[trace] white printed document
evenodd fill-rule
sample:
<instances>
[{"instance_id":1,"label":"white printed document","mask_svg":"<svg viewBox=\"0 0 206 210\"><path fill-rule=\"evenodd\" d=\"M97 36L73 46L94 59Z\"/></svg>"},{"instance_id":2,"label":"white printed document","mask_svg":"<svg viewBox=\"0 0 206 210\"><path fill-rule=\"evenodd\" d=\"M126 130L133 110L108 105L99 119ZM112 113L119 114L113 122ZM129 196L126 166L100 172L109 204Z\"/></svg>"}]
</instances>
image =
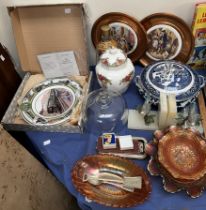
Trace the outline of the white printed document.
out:
<instances>
[{"instance_id":1,"label":"white printed document","mask_svg":"<svg viewBox=\"0 0 206 210\"><path fill-rule=\"evenodd\" d=\"M74 52L72 51L66 51L62 52L59 52L43 54L37 55L38 60L40 64L42 70L46 78L52 78L66 76L76 75L80 75L77 63L75 57Z\"/></svg>"}]
</instances>

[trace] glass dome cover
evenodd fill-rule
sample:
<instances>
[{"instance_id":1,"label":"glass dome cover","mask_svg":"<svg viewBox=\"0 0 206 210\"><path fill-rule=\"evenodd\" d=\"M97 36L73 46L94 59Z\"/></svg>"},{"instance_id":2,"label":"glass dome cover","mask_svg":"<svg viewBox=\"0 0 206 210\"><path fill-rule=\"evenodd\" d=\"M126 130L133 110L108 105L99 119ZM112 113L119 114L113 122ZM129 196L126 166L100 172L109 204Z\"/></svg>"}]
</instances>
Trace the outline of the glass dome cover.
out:
<instances>
[{"instance_id":1,"label":"glass dome cover","mask_svg":"<svg viewBox=\"0 0 206 210\"><path fill-rule=\"evenodd\" d=\"M99 89L92 92L88 95L87 100L85 104L85 115L83 118L84 126L87 131L100 134L104 132L115 132L119 131L123 128L127 121L128 115L128 111L126 108L126 103L123 97L116 92L104 90L105 89Z\"/></svg>"}]
</instances>

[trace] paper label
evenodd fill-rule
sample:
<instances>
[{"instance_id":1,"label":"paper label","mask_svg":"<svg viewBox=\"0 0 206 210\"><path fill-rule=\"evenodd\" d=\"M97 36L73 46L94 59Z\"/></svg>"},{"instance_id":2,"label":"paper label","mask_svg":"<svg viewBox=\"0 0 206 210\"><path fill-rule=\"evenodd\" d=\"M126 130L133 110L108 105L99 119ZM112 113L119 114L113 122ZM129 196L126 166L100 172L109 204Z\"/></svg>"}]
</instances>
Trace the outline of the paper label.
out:
<instances>
[{"instance_id":1,"label":"paper label","mask_svg":"<svg viewBox=\"0 0 206 210\"><path fill-rule=\"evenodd\" d=\"M133 188L141 189L142 187L142 178L141 176L137 176L135 177L124 177L124 184L126 187Z\"/></svg>"},{"instance_id":2,"label":"paper label","mask_svg":"<svg viewBox=\"0 0 206 210\"><path fill-rule=\"evenodd\" d=\"M65 14L70 14L71 12L71 8L65 8Z\"/></svg>"},{"instance_id":3,"label":"paper label","mask_svg":"<svg viewBox=\"0 0 206 210\"><path fill-rule=\"evenodd\" d=\"M75 56L73 51L66 51L62 52L52 53L37 55L37 57L38 59L42 70L46 78L52 78L66 76L76 75L80 75L79 72L79 71L75 57Z\"/></svg>"},{"instance_id":4,"label":"paper label","mask_svg":"<svg viewBox=\"0 0 206 210\"><path fill-rule=\"evenodd\" d=\"M107 149L116 148L116 141L115 134L113 133L103 133L102 138L102 144L104 149Z\"/></svg>"},{"instance_id":5,"label":"paper label","mask_svg":"<svg viewBox=\"0 0 206 210\"><path fill-rule=\"evenodd\" d=\"M44 146L46 146L50 144L51 142L51 140L45 140L43 143Z\"/></svg>"}]
</instances>

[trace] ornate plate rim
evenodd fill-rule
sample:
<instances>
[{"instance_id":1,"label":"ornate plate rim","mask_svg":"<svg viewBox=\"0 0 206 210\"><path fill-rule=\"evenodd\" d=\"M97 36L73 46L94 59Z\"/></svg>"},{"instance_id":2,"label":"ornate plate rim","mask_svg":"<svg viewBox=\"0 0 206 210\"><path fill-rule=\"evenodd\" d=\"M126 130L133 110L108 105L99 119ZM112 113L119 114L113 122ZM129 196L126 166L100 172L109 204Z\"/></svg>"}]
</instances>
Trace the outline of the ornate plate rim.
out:
<instances>
[{"instance_id":1,"label":"ornate plate rim","mask_svg":"<svg viewBox=\"0 0 206 210\"><path fill-rule=\"evenodd\" d=\"M155 13L153 14L148 16L141 20L140 22L143 26L145 28L146 32L152 27L156 25L162 24L167 25L175 29L180 35L183 41L182 43L182 47L180 51L177 56L172 59L185 63L188 61L191 56L193 52L194 46L194 38L191 30L184 20L177 16L169 13ZM146 66L150 64L156 60L153 60L147 56L146 51L143 56L140 59L140 63L145 66Z\"/></svg>"},{"instance_id":2,"label":"ornate plate rim","mask_svg":"<svg viewBox=\"0 0 206 210\"><path fill-rule=\"evenodd\" d=\"M136 62L143 54L145 51L147 47L147 39L146 32L144 28L139 22L139 21L132 17L126 14L119 12L110 12L112 13L107 13L98 18L95 22L92 27L91 34L92 41L95 48L100 40L99 35L100 37L100 28L101 26L106 24L110 24L114 22L119 22L127 25L133 29L137 37L138 41L138 43L136 49L131 53L127 55L132 61L132 62Z\"/></svg>"}]
</instances>

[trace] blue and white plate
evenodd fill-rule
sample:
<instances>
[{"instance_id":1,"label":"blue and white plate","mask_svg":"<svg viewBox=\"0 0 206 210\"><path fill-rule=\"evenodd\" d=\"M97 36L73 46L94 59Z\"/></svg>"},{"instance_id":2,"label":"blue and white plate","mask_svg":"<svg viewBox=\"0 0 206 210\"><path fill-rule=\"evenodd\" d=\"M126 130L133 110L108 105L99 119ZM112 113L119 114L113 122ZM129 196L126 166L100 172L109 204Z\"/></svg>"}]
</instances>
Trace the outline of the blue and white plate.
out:
<instances>
[{"instance_id":1,"label":"blue and white plate","mask_svg":"<svg viewBox=\"0 0 206 210\"><path fill-rule=\"evenodd\" d=\"M205 85L205 81L204 77L191 70L189 67L181 63L175 61L171 61L167 60L168 61L160 61L152 64L147 67L142 71L141 75L136 77L136 84L138 87L140 92L144 95L145 99L150 98L152 103L156 104L159 103L159 97L161 92L168 94L175 94L177 103L179 107L184 106L184 104L190 101L195 98L195 97L203 86Z\"/></svg>"}]
</instances>

